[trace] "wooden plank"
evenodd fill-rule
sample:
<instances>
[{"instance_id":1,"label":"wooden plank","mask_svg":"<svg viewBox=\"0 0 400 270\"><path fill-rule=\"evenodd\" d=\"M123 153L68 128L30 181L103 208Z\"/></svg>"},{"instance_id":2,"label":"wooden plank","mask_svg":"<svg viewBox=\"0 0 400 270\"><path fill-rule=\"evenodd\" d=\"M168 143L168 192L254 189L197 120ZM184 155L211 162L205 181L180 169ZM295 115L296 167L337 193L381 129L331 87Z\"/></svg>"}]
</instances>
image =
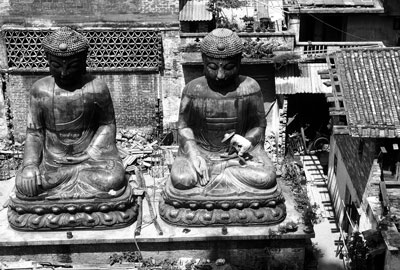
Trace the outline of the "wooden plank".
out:
<instances>
[{"instance_id":1,"label":"wooden plank","mask_svg":"<svg viewBox=\"0 0 400 270\"><path fill-rule=\"evenodd\" d=\"M398 181L393 180L389 181L385 180L386 188L387 189L392 189L399 188L399 193L400 191L400 182ZM378 185L381 183L379 182L376 182L371 184Z\"/></svg>"},{"instance_id":2,"label":"wooden plank","mask_svg":"<svg viewBox=\"0 0 400 270\"><path fill-rule=\"evenodd\" d=\"M322 69L324 70L319 70L318 69L317 74L322 75L329 74L329 69Z\"/></svg>"},{"instance_id":3,"label":"wooden plank","mask_svg":"<svg viewBox=\"0 0 400 270\"><path fill-rule=\"evenodd\" d=\"M343 101L343 97L340 97L331 96L327 97L327 99L328 102Z\"/></svg>"},{"instance_id":4,"label":"wooden plank","mask_svg":"<svg viewBox=\"0 0 400 270\"><path fill-rule=\"evenodd\" d=\"M335 108L329 108L329 113L331 116L336 115L346 115L346 112L343 110L338 110Z\"/></svg>"},{"instance_id":5,"label":"wooden plank","mask_svg":"<svg viewBox=\"0 0 400 270\"><path fill-rule=\"evenodd\" d=\"M337 134L344 135L350 134L349 128L346 126L333 126L332 130L333 134Z\"/></svg>"},{"instance_id":6,"label":"wooden plank","mask_svg":"<svg viewBox=\"0 0 400 270\"><path fill-rule=\"evenodd\" d=\"M388 208L389 206L389 197L387 192L386 185L385 181L382 181L379 183L380 187L380 192L382 199L382 203L383 207Z\"/></svg>"},{"instance_id":7,"label":"wooden plank","mask_svg":"<svg viewBox=\"0 0 400 270\"><path fill-rule=\"evenodd\" d=\"M382 235L387 247L389 251L398 251L400 247L400 233L396 230L394 226L393 227L389 227L389 229L387 230L381 230Z\"/></svg>"}]
</instances>

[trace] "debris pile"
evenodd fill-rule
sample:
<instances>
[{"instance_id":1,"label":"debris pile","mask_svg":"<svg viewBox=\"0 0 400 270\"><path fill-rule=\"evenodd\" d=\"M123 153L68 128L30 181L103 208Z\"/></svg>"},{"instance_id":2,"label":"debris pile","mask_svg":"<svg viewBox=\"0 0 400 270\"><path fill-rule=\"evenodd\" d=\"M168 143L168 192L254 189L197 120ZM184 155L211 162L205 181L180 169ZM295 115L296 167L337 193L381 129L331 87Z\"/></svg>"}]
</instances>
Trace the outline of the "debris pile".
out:
<instances>
[{"instance_id":1,"label":"debris pile","mask_svg":"<svg viewBox=\"0 0 400 270\"><path fill-rule=\"evenodd\" d=\"M153 135L153 128L142 129L122 129L117 132L116 139L119 154L123 161L123 164L128 174L134 174L135 168L139 167L153 176L157 178L163 177L168 174L174 158L173 152L176 152L177 147L173 146L160 146L163 142L160 143ZM16 141L14 143L10 140L0 138L0 180L6 180L14 176L22 161L23 155L24 141L20 143Z\"/></svg>"},{"instance_id":2,"label":"debris pile","mask_svg":"<svg viewBox=\"0 0 400 270\"><path fill-rule=\"evenodd\" d=\"M142 170L147 170L152 176L157 178L164 177L165 173L168 173L173 160L173 150L164 147L160 147L159 141L153 138L152 131L148 132L131 129L127 130L121 129L117 134L116 138L117 142L117 147L124 166L128 174L134 174L136 168L140 166Z\"/></svg>"},{"instance_id":3,"label":"debris pile","mask_svg":"<svg viewBox=\"0 0 400 270\"><path fill-rule=\"evenodd\" d=\"M5 139L0 139L0 181L9 179L14 176L18 168L22 161L23 153L23 144L16 142L13 144L11 140Z\"/></svg>"}]
</instances>

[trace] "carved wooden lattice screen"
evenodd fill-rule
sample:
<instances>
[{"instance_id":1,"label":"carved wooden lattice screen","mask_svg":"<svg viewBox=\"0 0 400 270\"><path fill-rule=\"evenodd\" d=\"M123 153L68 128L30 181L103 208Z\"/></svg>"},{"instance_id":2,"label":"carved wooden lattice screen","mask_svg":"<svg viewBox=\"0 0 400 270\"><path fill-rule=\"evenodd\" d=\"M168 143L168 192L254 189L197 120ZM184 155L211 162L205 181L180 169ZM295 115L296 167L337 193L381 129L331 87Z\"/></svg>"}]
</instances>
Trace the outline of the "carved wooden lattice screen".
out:
<instances>
[{"instance_id":1,"label":"carved wooden lattice screen","mask_svg":"<svg viewBox=\"0 0 400 270\"><path fill-rule=\"evenodd\" d=\"M156 30L140 29L118 29L112 28L102 29L93 28L89 29L76 30L86 36L90 43L88 59L87 62L89 69L99 71L156 71L160 70L162 63L162 40L160 31ZM47 62L41 44L41 40L52 30L35 28L36 29L23 28L17 29L13 28L11 29L3 29L2 34L6 46L8 61L8 67L16 71L44 71L48 70Z\"/></svg>"}]
</instances>

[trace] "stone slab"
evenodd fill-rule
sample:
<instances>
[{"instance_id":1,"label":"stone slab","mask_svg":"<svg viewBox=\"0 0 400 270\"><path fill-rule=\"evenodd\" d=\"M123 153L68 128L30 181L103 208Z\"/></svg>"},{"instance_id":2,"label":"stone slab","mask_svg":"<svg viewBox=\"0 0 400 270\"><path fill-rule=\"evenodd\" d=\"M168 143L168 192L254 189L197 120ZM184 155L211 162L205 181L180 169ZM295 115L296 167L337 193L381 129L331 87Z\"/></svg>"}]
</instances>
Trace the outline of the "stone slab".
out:
<instances>
[{"instance_id":1,"label":"stone slab","mask_svg":"<svg viewBox=\"0 0 400 270\"><path fill-rule=\"evenodd\" d=\"M125 228L108 230L88 230L72 231L72 238L67 238L67 231L41 232L23 232L14 230L8 225L6 208L0 211L0 260L12 261L19 258L32 259L39 261L55 261L67 263L105 263L112 254L118 252L141 250L143 255L161 259L169 258L190 257L216 258L221 257L229 258L239 264L244 262L245 257L252 258L251 261L258 261L272 258L285 260L296 257L300 264L304 257L304 248L308 240L315 235L303 233L304 226L300 223L297 231L283 234L277 234L279 225L271 226L227 226L227 234L223 235L221 227L212 227L192 228L172 226L164 222L157 216L157 220L163 231L163 235L159 235L151 221L147 203L144 199L143 227L140 235L135 237L134 233L137 223ZM282 186L286 200L287 217L283 224L289 221L301 221L301 215L294 208L294 199L287 187ZM155 179L145 174L146 181L153 206L157 206L160 189L155 189L156 186L162 186L163 179ZM158 207L155 207L156 213L158 213Z\"/></svg>"}]
</instances>

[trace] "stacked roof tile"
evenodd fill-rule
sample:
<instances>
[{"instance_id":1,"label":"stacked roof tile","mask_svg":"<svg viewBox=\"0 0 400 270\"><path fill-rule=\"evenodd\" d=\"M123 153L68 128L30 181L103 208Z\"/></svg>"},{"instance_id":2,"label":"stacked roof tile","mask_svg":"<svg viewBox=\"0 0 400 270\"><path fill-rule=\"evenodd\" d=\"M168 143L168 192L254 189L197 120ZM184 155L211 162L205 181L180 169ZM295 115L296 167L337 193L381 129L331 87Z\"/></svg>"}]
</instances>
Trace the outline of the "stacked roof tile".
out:
<instances>
[{"instance_id":1,"label":"stacked roof tile","mask_svg":"<svg viewBox=\"0 0 400 270\"><path fill-rule=\"evenodd\" d=\"M297 0L298 4L302 6L325 6L329 7L336 6L341 6L352 7L356 6L369 7L373 7L376 1L372 0Z\"/></svg>"},{"instance_id":2,"label":"stacked roof tile","mask_svg":"<svg viewBox=\"0 0 400 270\"><path fill-rule=\"evenodd\" d=\"M351 135L363 137L400 137L400 48L377 48L373 49L349 49L343 50L332 55L340 88L343 96L344 107L347 117L347 122L349 129ZM332 84L338 84L332 80Z\"/></svg>"},{"instance_id":3,"label":"stacked roof tile","mask_svg":"<svg viewBox=\"0 0 400 270\"><path fill-rule=\"evenodd\" d=\"M289 6L289 12L312 13L334 13L338 12L343 13L383 13L384 9L382 4L380 0L284 0L286 6Z\"/></svg>"}]
</instances>

